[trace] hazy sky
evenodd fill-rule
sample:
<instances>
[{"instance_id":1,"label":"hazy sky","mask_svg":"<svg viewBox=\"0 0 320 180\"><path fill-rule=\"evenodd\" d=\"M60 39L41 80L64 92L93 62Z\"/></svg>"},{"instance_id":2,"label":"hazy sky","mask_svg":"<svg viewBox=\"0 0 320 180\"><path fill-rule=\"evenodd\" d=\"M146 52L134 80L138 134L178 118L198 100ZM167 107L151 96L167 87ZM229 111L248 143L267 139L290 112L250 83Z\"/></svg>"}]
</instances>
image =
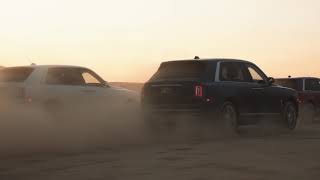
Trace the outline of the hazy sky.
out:
<instances>
[{"instance_id":1,"label":"hazy sky","mask_svg":"<svg viewBox=\"0 0 320 180\"><path fill-rule=\"evenodd\" d=\"M103 76L107 81L146 81L157 68L161 61L176 59L192 58L196 55L205 58L218 57L246 59L254 62L258 65L270 76L278 77L290 75L297 76L320 76L320 0L192 0L93 0L0 0L0 64L5 66L26 65L32 62L39 64L66 64L88 66Z\"/></svg>"}]
</instances>

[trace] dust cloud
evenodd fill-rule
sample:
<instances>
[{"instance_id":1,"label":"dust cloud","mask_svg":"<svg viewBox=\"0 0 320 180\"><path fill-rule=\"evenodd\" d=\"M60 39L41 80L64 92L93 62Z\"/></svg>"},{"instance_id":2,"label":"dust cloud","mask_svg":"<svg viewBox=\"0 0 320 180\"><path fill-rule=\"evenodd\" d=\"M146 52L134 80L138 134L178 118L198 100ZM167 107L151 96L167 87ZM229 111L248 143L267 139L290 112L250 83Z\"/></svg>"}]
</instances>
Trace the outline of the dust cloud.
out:
<instances>
[{"instance_id":1,"label":"dust cloud","mask_svg":"<svg viewBox=\"0 0 320 180\"><path fill-rule=\"evenodd\" d=\"M10 154L15 154L41 152L78 151L95 148L107 145L138 143L144 141L143 127L140 116L138 103L134 102L118 103L116 102L103 105L83 105L75 104L58 113L47 112L42 106L23 104L10 103L10 101L2 99L0 106L0 156L4 156Z\"/></svg>"},{"instance_id":2,"label":"dust cloud","mask_svg":"<svg viewBox=\"0 0 320 180\"><path fill-rule=\"evenodd\" d=\"M49 112L40 105L21 104L11 103L10 100L2 98L0 105L0 156L6 156L10 154L21 154L38 153L57 152L80 151L109 146L135 144L171 142L177 143L186 142L200 142L216 140L227 140L224 138L242 138L271 137L289 133L278 120L268 120L262 121L259 125L240 127L237 133L232 133L229 129L224 129L222 125L214 119L207 118L194 120L196 119L188 115L173 116L169 114L165 114L162 116L151 116L148 118L142 116L139 102L115 102L103 104L89 105L76 104L66 107L61 111L55 113Z\"/></svg>"}]
</instances>

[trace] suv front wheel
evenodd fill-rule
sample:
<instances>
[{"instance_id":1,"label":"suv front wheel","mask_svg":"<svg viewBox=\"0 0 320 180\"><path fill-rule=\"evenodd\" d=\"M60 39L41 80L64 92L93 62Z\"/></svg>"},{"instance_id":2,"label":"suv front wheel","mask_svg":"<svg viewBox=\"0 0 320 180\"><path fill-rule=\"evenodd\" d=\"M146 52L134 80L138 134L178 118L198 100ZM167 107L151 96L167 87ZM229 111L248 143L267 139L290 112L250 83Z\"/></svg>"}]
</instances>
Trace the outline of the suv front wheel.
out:
<instances>
[{"instance_id":1,"label":"suv front wheel","mask_svg":"<svg viewBox=\"0 0 320 180\"><path fill-rule=\"evenodd\" d=\"M298 114L297 109L294 103L292 102L286 102L284 107L282 115L283 117L283 119L288 129L293 130L296 128L298 119Z\"/></svg>"}]
</instances>

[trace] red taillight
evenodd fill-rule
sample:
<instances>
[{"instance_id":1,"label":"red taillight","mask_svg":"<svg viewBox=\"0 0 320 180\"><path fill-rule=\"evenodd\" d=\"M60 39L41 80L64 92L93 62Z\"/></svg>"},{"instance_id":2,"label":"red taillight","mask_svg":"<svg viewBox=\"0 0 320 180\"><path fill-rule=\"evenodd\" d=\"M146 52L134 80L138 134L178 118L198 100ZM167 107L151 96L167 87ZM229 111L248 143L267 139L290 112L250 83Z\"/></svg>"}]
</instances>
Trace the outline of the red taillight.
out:
<instances>
[{"instance_id":1,"label":"red taillight","mask_svg":"<svg viewBox=\"0 0 320 180\"><path fill-rule=\"evenodd\" d=\"M203 86L201 85L196 85L195 88L195 96L198 97L202 97L203 95Z\"/></svg>"},{"instance_id":2,"label":"red taillight","mask_svg":"<svg viewBox=\"0 0 320 180\"><path fill-rule=\"evenodd\" d=\"M300 95L297 97L298 104L299 102L300 104L304 103L304 97Z\"/></svg>"},{"instance_id":3,"label":"red taillight","mask_svg":"<svg viewBox=\"0 0 320 180\"><path fill-rule=\"evenodd\" d=\"M26 97L28 98L25 98L26 103L32 103L33 99L30 97Z\"/></svg>"},{"instance_id":4,"label":"red taillight","mask_svg":"<svg viewBox=\"0 0 320 180\"><path fill-rule=\"evenodd\" d=\"M31 97L27 97L25 88L20 88L19 90L18 88L17 94L17 98L22 99L27 103L32 103L33 99Z\"/></svg>"}]
</instances>

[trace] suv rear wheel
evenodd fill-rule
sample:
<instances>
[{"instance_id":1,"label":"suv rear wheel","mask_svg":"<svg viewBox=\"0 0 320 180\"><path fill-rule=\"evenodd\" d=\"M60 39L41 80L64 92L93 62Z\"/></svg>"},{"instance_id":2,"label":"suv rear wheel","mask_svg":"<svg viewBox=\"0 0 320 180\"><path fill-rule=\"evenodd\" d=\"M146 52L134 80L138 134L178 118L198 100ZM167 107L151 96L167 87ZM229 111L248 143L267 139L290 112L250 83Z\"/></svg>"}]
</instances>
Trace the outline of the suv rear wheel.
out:
<instances>
[{"instance_id":1,"label":"suv rear wheel","mask_svg":"<svg viewBox=\"0 0 320 180\"><path fill-rule=\"evenodd\" d=\"M230 102L225 102L223 106L220 113L220 121L221 119L223 126L224 124L224 128L226 128L232 131L232 132L236 132L238 127L238 115L235 106Z\"/></svg>"}]
</instances>

